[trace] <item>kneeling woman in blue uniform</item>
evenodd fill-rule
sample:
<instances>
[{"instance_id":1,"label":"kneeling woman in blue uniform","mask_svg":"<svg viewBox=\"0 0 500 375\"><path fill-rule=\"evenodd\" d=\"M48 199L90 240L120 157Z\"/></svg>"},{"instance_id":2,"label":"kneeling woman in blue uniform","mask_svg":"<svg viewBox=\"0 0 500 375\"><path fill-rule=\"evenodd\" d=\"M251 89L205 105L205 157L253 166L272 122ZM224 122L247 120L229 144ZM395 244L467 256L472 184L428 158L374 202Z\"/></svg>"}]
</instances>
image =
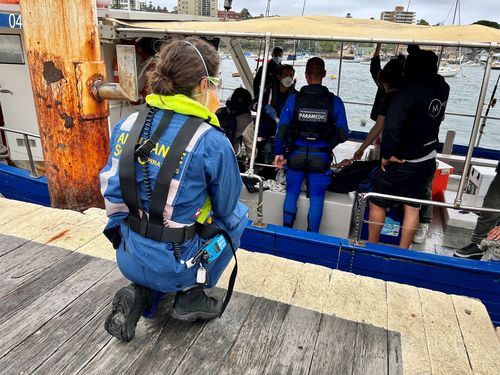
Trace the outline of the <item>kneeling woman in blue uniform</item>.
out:
<instances>
[{"instance_id":1,"label":"kneeling woman in blue uniform","mask_svg":"<svg viewBox=\"0 0 500 375\"><path fill-rule=\"evenodd\" d=\"M276 137L275 152L275 166L279 168L287 167L286 176L287 190L284 205L284 213L283 218L284 226L292 227L296 217L297 203L304 178L308 179L310 199L310 206L308 218L308 231L319 232L321 222L325 192L331 181L331 172L332 150L338 144L347 140L349 133L344 105L341 99L322 85L322 81L326 74L324 60L315 57L308 60L305 73L307 84L299 92L288 99L281 113Z\"/></svg>"},{"instance_id":2,"label":"kneeling woman in blue uniform","mask_svg":"<svg viewBox=\"0 0 500 375\"><path fill-rule=\"evenodd\" d=\"M242 184L237 163L231 144L220 129L215 112L219 105L217 97L219 60L216 50L209 44L196 37L170 42L161 49L155 68L148 77L152 94L147 96L148 110L132 114L117 123L111 136L111 153L107 164L100 174L100 183L109 221L104 233L113 240L117 253L117 262L121 272L134 283L119 290L113 299L113 309L105 323L106 329L111 335L128 342L134 337L136 324L142 315L153 315L161 295L170 292L177 292L172 313L175 319L190 321L215 318L221 315L230 296L223 302L205 294L204 289L215 285L233 255L232 248L237 249L247 220L247 208L238 201ZM225 231L225 238L217 233L218 228Z\"/></svg>"}]
</instances>

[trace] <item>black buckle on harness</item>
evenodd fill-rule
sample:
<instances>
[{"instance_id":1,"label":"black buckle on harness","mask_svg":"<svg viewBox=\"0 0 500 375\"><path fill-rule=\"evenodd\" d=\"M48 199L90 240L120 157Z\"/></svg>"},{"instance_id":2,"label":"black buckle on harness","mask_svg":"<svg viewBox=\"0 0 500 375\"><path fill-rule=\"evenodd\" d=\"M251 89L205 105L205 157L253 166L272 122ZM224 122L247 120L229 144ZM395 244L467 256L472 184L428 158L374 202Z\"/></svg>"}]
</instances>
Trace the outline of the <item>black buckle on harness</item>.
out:
<instances>
[{"instance_id":1,"label":"black buckle on harness","mask_svg":"<svg viewBox=\"0 0 500 375\"><path fill-rule=\"evenodd\" d=\"M149 157L149 155L154 147L155 147L155 143L152 142L151 139L147 139L143 144L136 148L135 153L137 155L144 159Z\"/></svg>"}]
</instances>

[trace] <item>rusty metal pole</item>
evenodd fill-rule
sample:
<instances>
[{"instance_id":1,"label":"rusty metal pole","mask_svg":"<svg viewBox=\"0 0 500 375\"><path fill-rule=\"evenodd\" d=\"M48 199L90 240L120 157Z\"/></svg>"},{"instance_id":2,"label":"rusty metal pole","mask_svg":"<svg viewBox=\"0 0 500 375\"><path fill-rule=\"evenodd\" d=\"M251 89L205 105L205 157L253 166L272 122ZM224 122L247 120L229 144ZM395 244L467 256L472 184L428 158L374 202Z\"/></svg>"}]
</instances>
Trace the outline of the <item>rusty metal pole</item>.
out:
<instances>
[{"instance_id":1,"label":"rusty metal pole","mask_svg":"<svg viewBox=\"0 0 500 375\"><path fill-rule=\"evenodd\" d=\"M109 111L107 101L99 101L91 94L93 83L97 80L104 80L105 68L101 55L96 12L95 0L22 0L21 7L27 56L32 84L52 207L80 210L103 205L98 186L98 172L105 165L109 148L108 119Z\"/></svg>"}]
</instances>

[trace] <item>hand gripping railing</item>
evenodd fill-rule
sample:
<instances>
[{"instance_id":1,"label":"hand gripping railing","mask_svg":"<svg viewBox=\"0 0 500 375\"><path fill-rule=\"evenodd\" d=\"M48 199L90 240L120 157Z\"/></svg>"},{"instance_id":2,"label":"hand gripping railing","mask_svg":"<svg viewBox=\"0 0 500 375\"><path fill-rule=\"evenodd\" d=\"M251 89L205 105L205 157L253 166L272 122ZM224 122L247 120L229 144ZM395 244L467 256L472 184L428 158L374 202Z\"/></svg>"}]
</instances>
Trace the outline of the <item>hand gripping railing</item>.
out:
<instances>
[{"instance_id":1,"label":"hand gripping railing","mask_svg":"<svg viewBox=\"0 0 500 375\"><path fill-rule=\"evenodd\" d=\"M40 136L36 134L28 132L18 130L4 127L0 125L0 131L9 132L10 132L23 135L24 142L26 149L30 165L31 173L30 172L30 177L37 178L42 177L37 173L36 168L34 162L30 144L29 143L29 139L28 137L36 138L40 139Z\"/></svg>"},{"instance_id":2,"label":"hand gripping railing","mask_svg":"<svg viewBox=\"0 0 500 375\"><path fill-rule=\"evenodd\" d=\"M439 202L430 200L418 199L404 197L371 192L369 193L362 193L358 195L360 206L358 216L356 220L355 240L355 244L358 245L364 244L361 240L361 229L367 202L371 198L380 198L406 203L414 203L439 207L478 212L487 212L500 213L500 209L481 207L469 206L460 204L456 205L443 202Z\"/></svg>"}]
</instances>

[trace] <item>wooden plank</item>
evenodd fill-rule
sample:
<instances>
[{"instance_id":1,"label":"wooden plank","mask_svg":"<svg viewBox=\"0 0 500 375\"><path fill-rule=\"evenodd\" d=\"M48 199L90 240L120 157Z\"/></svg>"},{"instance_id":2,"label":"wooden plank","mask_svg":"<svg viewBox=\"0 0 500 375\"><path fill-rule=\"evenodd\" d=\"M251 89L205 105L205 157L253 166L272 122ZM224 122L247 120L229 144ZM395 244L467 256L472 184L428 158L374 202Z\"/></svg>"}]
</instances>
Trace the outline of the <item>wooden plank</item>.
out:
<instances>
[{"instance_id":1,"label":"wooden plank","mask_svg":"<svg viewBox=\"0 0 500 375\"><path fill-rule=\"evenodd\" d=\"M2 214L0 217L0 232L6 234L3 229L2 226L11 222L21 217L23 217L29 214L31 215L35 215L42 211L44 207L37 205L29 203L12 200L3 200L2 198L2 203L0 207L0 211Z\"/></svg>"},{"instance_id":2,"label":"wooden plank","mask_svg":"<svg viewBox=\"0 0 500 375\"><path fill-rule=\"evenodd\" d=\"M98 259L92 260L75 273L63 281L58 285L35 300L28 306L14 315L8 320L0 324L0 332L2 332L0 352L0 358L4 356L28 337L36 332L48 321L69 304L77 298L111 270L115 266L111 262Z\"/></svg>"},{"instance_id":3,"label":"wooden plank","mask_svg":"<svg viewBox=\"0 0 500 375\"><path fill-rule=\"evenodd\" d=\"M359 291L361 287L361 277L353 274L336 270L332 270L330 282L326 291L326 298L323 312L329 314L338 316L338 317L354 321L361 321L361 316L359 307L361 303Z\"/></svg>"},{"instance_id":4,"label":"wooden plank","mask_svg":"<svg viewBox=\"0 0 500 375\"><path fill-rule=\"evenodd\" d=\"M235 285L235 290L243 293L247 293L259 297L262 295L262 288L265 281L272 273L272 270L276 257L266 254L257 254L240 249L237 252L238 262L245 266L238 268L238 276ZM230 263L226 268L217 284L218 287L224 288L227 286L234 263L232 259Z\"/></svg>"},{"instance_id":5,"label":"wooden plank","mask_svg":"<svg viewBox=\"0 0 500 375\"><path fill-rule=\"evenodd\" d=\"M384 329L360 323L357 327L355 348L354 349L355 355L352 374L358 374L363 375L367 374L380 375L384 375L388 373L388 356L387 351L388 347L387 336L387 331Z\"/></svg>"},{"instance_id":6,"label":"wooden plank","mask_svg":"<svg viewBox=\"0 0 500 375\"><path fill-rule=\"evenodd\" d=\"M279 332L274 349L271 355L271 359L263 373L270 374L308 374L313 355L321 319L320 313L293 306L291 306Z\"/></svg>"},{"instance_id":7,"label":"wooden plank","mask_svg":"<svg viewBox=\"0 0 500 375\"><path fill-rule=\"evenodd\" d=\"M388 375L403 375L403 370L402 349L401 336L399 333L392 331L388 331Z\"/></svg>"},{"instance_id":8,"label":"wooden plank","mask_svg":"<svg viewBox=\"0 0 500 375\"><path fill-rule=\"evenodd\" d=\"M467 353L473 372L477 374L492 375L496 375L500 374L500 343L496 336L494 328L490 321L488 313L485 307L480 301L460 296L451 296L459 323L461 332Z\"/></svg>"},{"instance_id":9,"label":"wooden plank","mask_svg":"<svg viewBox=\"0 0 500 375\"><path fill-rule=\"evenodd\" d=\"M201 321L196 323L178 321L170 318L167 322L154 345L150 345L145 348L141 356L135 360L125 374L135 375L140 373L145 374L172 374L176 371L177 367L191 347L203 329L206 323ZM171 307L170 306L166 308L170 313Z\"/></svg>"},{"instance_id":10,"label":"wooden plank","mask_svg":"<svg viewBox=\"0 0 500 375\"><path fill-rule=\"evenodd\" d=\"M22 238L13 236L4 235L0 234L0 257L1 257L10 252L27 243L30 240Z\"/></svg>"},{"instance_id":11,"label":"wooden plank","mask_svg":"<svg viewBox=\"0 0 500 375\"><path fill-rule=\"evenodd\" d=\"M403 369L405 375L412 375L431 374L431 370L421 306L417 288L406 285L391 282L387 282L388 327L388 329L397 332L401 333L402 347Z\"/></svg>"},{"instance_id":12,"label":"wooden plank","mask_svg":"<svg viewBox=\"0 0 500 375\"><path fill-rule=\"evenodd\" d=\"M472 370L469 363L462 336L458 323L454 307L450 296L445 294L424 289L418 289L422 308L429 354L433 375L441 374L445 375L458 374L463 375L472 374Z\"/></svg>"},{"instance_id":13,"label":"wooden plank","mask_svg":"<svg viewBox=\"0 0 500 375\"><path fill-rule=\"evenodd\" d=\"M325 267L306 263L302 265L301 277L298 282L296 289L291 302L292 305L297 306L316 311L321 312L323 311L328 297L328 291L329 283L332 270Z\"/></svg>"},{"instance_id":14,"label":"wooden plank","mask_svg":"<svg viewBox=\"0 0 500 375\"><path fill-rule=\"evenodd\" d=\"M39 330L35 334L28 337L21 343L0 360L0 367L4 373L31 373L36 369L74 335L85 326L108 305L112 298L114 293L125 281L119 270L115 268L110 273L105 275L99 281L50 320Z\"/></svg>"},{"instance_id":15,"label":"wooden plank","mask_svg":"<svg viewBox=\"0 0 500 375\"><path fill-rule=\"evenodd\" d=\"M108 304L89 323L84 326L77 332L56 351L40 366L32 373L37 375L56 374L78 374L89 361L93 358L112 340L112 336L107 333L104 328L104 322L111 308L111 304Z\"/></svg>"},{"instance_id":16,"label":"wooden plank","mask_svg":"<svg viewBox=\"0 0 500 375\"><path fill-rule=\"evenodd\" d=\"M295 292L298 281L300 279L303 268L303 263L296 262L276 257L270 273L266 278L262 288L262 297L278 301L289 304L290 303Z\"/></svg>"},{"instance_id":17,"label":"wooden plank","mask_svg":"<svg viewBox=\"0 0 500 375\"><path fill-rule=\"evenodd\" d=\"M157 341L166 323L170 320L169 309L161 308L153 319L141 319L138 323L134 339L128 343L123 342L113 337L101 351L95 356L81 369L81 373L86 374L124 374L129 368L144 352L146 348L157 345ZM105 323L102 320L101 324Z\"/></svg>"},{"instance_id":18,"label":"wooden plank","mask_svg":"<svg viewBox=\"0 0 500 375\"><path fill-rule=\"evenodd\" d=\"M0 298L0 324L7 321L11 317L18 311L20 311L34 301L39 298L73 274L81 268L93 260L93 258L76 253L72 253L62 259L45 270L37 277L33 278Z\"/></svg>"},{"instance_id":19,"label":"wooden plank","mask_svg":"<svg viewBox=\"0 0 500 375\"><path fill-rule=\"evenodd\" d=\"M26 242L19 246L15 250L5 254L2 256L0 264L0 275L4 274L9 271L16 266L23 265L32 259L40 256L44 247L48 248L42 244L35 242Z\"/></svg>"},{"instance_id":20,"label":"wooden plank","mask_svg":"<svg viewBox=\"0 0 500 375\"><path fill-rule=\"evenodd\" d=\"M284 319L289 309L289 305L261 298L258 298L248 316L235 341L220 368L213 372L219 374L261 374L269 359L269 355L275 345L275 341Z\"/></svg>"},{"instance_id":21,"label":"wooden plank","mask_svg":"<svg viewBox=\"0 0 500 375\"><path fill-rule=\"evenodd\" d=\"M324 314L322 318L313 358L309 374L352 374L355 351L354 351L357 327L358 323Z\"/></svg>"},{"instance_id":22,"label":"wooden plank","mask_svg":"<svg viewBox=\"0 0 500 375\"><path fill-rule=\"evenodd\" d=\"M178 366L175 374L209 374L214 373L214 369L220 366L248 315L256 299L254 296L240 293L234 293L231 301L222 317L208 322L181 362Z\"/></svg>"},{"instance_id":23,"label":"wooden plank","mask_svg":"<svg viewBox=\"0 0 500 375\"><path fill-rule=\"evenodd\" d=\"M29 280L35 278L46 269L63 258L72 254L72 252L62 249L39 244L35 243L33 245L36 249L35 254L21 263L5 272L4 272L0 278L0 298ZM25 246L33 244L31 243L27 243L21 247L18 251L13 252L11 256L15 256L19 254L21 250L26 251Z\"/></svg>"}]
</instances>

